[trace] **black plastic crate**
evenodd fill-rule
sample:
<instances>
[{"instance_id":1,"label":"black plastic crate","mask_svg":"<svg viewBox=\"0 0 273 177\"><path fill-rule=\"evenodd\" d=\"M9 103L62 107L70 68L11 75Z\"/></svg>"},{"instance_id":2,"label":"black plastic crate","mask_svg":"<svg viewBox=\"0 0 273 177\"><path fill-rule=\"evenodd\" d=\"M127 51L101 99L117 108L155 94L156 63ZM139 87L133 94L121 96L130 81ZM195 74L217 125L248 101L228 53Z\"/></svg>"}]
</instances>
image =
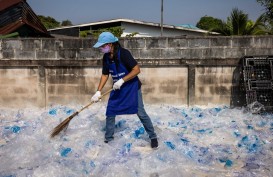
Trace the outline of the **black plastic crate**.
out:
<instances>
[{"instance_id":1,"label":"black plastic crate","mask_svg":"<svg viewBox=\"0 0 273 177\"><path fill-rule=\"evenodd\" d=\"M244 66L264 66L269 65L269 63L268 56L246 56L248 57L244 57Z\"/></svg>"},{"instance_id":2,"label":"black plastic crate","mask_svg":"<svg viewBox=\"0 0 273 177\"><path fill-rule=\"evenodd\" d=\"M273 82L270 80L248 80L246 87L247 88L249 89L247 90L272 90L273 86Z\"/></svg>"},{"instance_id":3,"label":"black plastic crate","mask_svg":"<svg viewBox=\"0 0 273 177\"><path fill-rule=\"evenodd\" d=\"M269 60L273 60L273 56L268 56L267 59Z\"/></svg>"},{"instance_id":4,"label":"black plastic crate","mask_svg":"<svg viewBox=\"0 0 273 177\"><path fill-rule=\"evenodd\" d=\"M271 73L271 77L273 81L273 58L269 60L270 67Z\"/></svg>"},{"instance_id":5,"label":"black plastic crate","mask_svg":"<svg viewBox=\"0 0 273 177\"><path fill-rule=\"evenodd\" d=\"M273 57L271 58L272 57L268 58L269 64L272 69L273 66Z\"/></svg>"},{"instance_id":6,"label":"black plastic crate","mask_svg":"<svg viewBox=\"0 0 273 177\"><path fill-rule=\"evenodd\" d=\"M272 72L271 70L273 69L270 69L269 65L265 65L267 66L244 66L243 75L244 75L244 79L245 81L252 80L272 80Z\"/></svg>"},{"instance_id":7,"label":"black plastic crate","mask_svg":"<svg viewBox=\"0 0 273 177\"><path fill-rule=\"evenodd\" d=\"M273 81L273 66L271 69L271 75Z\"/></svg>"},{"instance_id":8,"label":"black plastic crate","mask_svg":"<svg viewBox=\"0 0 273 177\"><path fill-rule=\"evenodd\" d=\"M250 91L246 91L246 100L248 105L256 101L257 101L263 105L264 105L266 109L268 106L268 108L273 107L273 90L248 90Z\"/></svg>"},{"instance_id":9,"label":"black plastic crate","mask_svg":"<svg viewBox=\"0 0 273 177\"><path fill-rule=\"evenodd\" d=\"M255 90L250 90L252 91L246 91L246 99L247 105L251 104L256 101L257 101L257 95Z\"/></svg>"}]
</instances>

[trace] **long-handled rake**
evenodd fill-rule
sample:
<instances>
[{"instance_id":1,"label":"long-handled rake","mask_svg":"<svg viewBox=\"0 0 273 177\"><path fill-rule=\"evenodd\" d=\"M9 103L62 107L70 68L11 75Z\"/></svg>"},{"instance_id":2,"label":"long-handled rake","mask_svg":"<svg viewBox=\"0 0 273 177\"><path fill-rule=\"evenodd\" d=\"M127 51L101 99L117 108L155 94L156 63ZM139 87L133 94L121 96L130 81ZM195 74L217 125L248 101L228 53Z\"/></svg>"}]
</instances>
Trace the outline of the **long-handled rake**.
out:
<instances>
[{"instance_id":1,"label":"long-handled rake","mask_svg":"<svg viewBox=\"0 0 273 177\"><path fill-rule=\"evenodd\" d=\"M51 135L50 134L51 138L52 138L60 133L60 132L68 127L70 121L77 115L82 111L94 103L95 102L91 102L85 106L81 109L71 115L63 121L57 126L53 129ZM102 94L100 98L104 97L106 95L112 91L112 89L109 90L103 94Z\"/></svg>"}]
</instances>

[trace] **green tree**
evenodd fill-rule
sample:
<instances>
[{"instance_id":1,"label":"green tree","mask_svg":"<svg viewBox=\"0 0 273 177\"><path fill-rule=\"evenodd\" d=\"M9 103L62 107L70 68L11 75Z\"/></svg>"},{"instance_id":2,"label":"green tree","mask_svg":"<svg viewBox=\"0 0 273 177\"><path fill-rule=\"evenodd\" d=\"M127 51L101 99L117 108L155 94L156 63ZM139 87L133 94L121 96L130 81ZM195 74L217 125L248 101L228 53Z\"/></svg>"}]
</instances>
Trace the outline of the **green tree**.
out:
<instances>
[{"instance_id":1,"label":"green tree","mask_svg":"<svg viewBox=\"0 0 273 177\"><path fill-rule=\"evenodd\" d=\"M273 0L257 0L257 2L261 4L264 8L265 6L265 12L263 13L264 19L263 17L263 21L268 32L268 34L273 34Z\"/></svg>"},{"instance_id":2,"label":"green tree","mask_svg":"<svg viewBox=\"0 0 273 177\"><path fill-rule=\"evenodd\" d=\"M266 17L272 20L273 18L273 0L257 0L257 2L261 4L261 5L265 7L265 13Z\"/></svg>"},{"instance_id":3,"label":"green tree","mask_svg":"<svg viewBox=\"0 0 273 177\"><path fill-rule=\"evenodd\" d=\"M73 25L71 21L69 20L64 20L63 22L62 20L61 26L72 26Z\"/></svg>"},{"instance_id":4,"label":"green tree","mask_svg":"<svg viewBox=\"0 0 273 177\"><path fill-rule=\"evenodd\" d=\"M93 30L91 31L91 35L96 38L98 38L99 34L103 32L109 32L113 33L116 37L121 37L122 34L124 29L120 27L111 27L109 28L102 28L97 30Z\"/></svg>"},{"instance_id":5,"label":"green tree","mask_svg":"<svg viewBox=\"0 0 273 177\"><path fill-rule=\"evenodd\" d=\"M60 27L60 22L56 21L53 17L48 16L46 17L42 15L38 15L38 17L43 24L47 29L50 29Z\"/></svg>"},{"instance_id":6,"label":"green tree","mask_svg":"<svg viewBox=\"0 0 273 177\"><path fill-rule=\"evenodd\" d=\"M237 8L233 8L230 17L227 18L227 22L223 21L222 22L220 26L220 28L216 28L212 29L214 31L222 34L223 35L228 35L226 36L233 35L257 35L268 34L268 31L267 31L263 22L264 18L264 16L262 15L254 22L248 19L248 15L243 12L243 11L237 9Z\"/></svg>"},{"instance_id":7,"label":"green tree","mask_svg":"<svg viewBox=\"0 0 273 177\"><path fill-rule=\"evenodd\" d=\"M220 27L222 22L220 19L214 18L210 16L203 16L205 17L201 17L201 19L199 21L196 25L196 27L197 27L204 30L212 31L212 29L215 29Z\"/></svg>"},{"instance_id":8,"label":"green tree","mask_svg":"<svg viewBox=\"0 0 273 177\"><path fill-rule=\"evenodd\" d=\"M134 33L128 34L127 33L126 37L130 38L135 36L140 33L136 32L132 32Z\"/></svg>"},{"instance_id":9,"label":"green tree","mask_svg":"<svg viewBox=\"0 0 273 177\"><path fill-rule=\"evenodd\" d=\"M273 35L273 20L269 20L271 21L268 21L266 26L268 33L269 34Z\"/></svg>"},{"instance_id":10,"label":"green tree","mask_svg":"<svg viewBox=\"0 0 273 177\"><path fill-rule=\"evenodd\" d=\"M86 30L84 31L80 31L80 37L86 38L84 37L86 37L90 34L91 34L90 30Z\"/></svg>"},{"instance_id":11,"label":"green tree","mask_svg":"<svg viewBox=\"0 0 273 177\"><path fill-rule=\"evenodd\" d=\"M124 29L120 27L111 27L109 28L102 28L95 30L90 30L80 31L80 37L86 37L90 35L91 36L95 38L99 38L97 37L103 32L107 32L105 31L113 33L116 37L121 37L122 34Z\"/></svg>"}]
</instances>

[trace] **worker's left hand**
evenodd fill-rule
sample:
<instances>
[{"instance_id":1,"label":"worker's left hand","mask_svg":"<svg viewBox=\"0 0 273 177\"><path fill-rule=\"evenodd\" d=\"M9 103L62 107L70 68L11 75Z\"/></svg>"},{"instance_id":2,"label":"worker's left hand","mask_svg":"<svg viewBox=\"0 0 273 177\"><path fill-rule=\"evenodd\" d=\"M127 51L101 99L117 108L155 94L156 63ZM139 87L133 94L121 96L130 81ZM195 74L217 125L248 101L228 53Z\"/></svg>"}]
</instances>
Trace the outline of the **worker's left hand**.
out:
<instances>
[{"instance_id":1,"label":"worker's left hand","mask_svg":"<svg viewBox=\"0 0 273 177\"><path fill-rule=\"evenodd\" d=\"M113 86L113 90L117 90L121 88L120 87L123 85L124 81L122 78L120 79L116 82L115 82Z\"/></svg>"}]
</instances>

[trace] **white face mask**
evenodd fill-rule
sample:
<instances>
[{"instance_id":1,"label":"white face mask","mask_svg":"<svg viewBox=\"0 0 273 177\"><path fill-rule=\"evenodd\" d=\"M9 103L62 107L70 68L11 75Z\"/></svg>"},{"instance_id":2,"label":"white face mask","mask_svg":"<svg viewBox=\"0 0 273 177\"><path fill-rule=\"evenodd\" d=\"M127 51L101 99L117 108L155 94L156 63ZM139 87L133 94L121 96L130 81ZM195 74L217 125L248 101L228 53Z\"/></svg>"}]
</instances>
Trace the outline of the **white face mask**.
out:
<instances>
[{"instance_id":1,"label":"white face mask","mask_svg":"<svg viewBox=\"0 0 273 177\"><path fill-rule=\"evenodd\" d=\"M100 47L100 51L103 53L109 53L111 51L111 47L108 45L107 45L103 47Z\"/></svg>"}]
</instances>

